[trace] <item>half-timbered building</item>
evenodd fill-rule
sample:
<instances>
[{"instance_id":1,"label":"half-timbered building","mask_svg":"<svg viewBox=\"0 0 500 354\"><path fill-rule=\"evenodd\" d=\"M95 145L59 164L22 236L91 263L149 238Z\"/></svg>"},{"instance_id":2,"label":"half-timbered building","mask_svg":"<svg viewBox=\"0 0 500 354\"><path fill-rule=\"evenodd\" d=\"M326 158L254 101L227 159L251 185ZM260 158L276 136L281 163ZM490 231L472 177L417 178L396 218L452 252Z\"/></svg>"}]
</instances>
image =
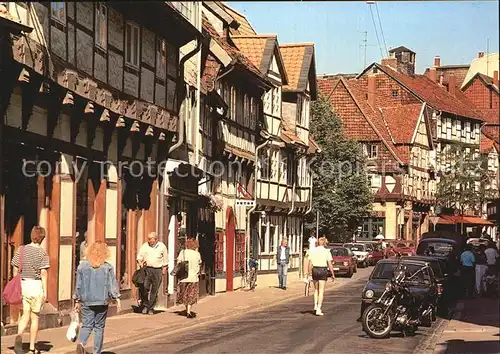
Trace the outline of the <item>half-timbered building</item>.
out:
<instances>
[{"instance_id":1,"label":"half-timbered building","mask_svg":"<svg viewBox=\"0 0 500 354\"><path fill-rule=\"evenodd\" d=\"M245 285L244 278L248 245L246 236L247 224L247 206L237 203L239 199L250 199L253 193L256 153L256 147L262 114L262 95L273 86L271 81L265 77L246 55L238 49L229 33L234 21L222 7L204 6L203 30L214 40L205 61L205 70L212 69L211 78L206 77L213 85L212 89L222 98L227 109L211 115L211 119L216 119L216 124L212 126L212 167L213 181L211 185L212 193L221 199L221 209L216 211L215 220L216 231L215 240L215 291L231 291Z\"/></svg>"},{"instance_id":2,"label":"half-timbered building","mask_svg":"<svg viewBox=\"0 0 500 354\"><path fill-rule=\"evenodd\" d=\"M181 203L182 199L166 198L162 188L164 177L157 172L182 138L178 135L180 106L185 96L184 63L201 48L197 45L180 60L179 49L192 41L201 41L201 33L169 2L149 3L147 13L141 3L57 2L9 2L7 6L11 19L32 31L28 34L2 34L2 99L0 103L2 156L1 232L2 242L2 285L11 277L10 260L16 247L29 242L31 226L38 224L48 230L44 245L49 255L48 300L55 313L69 308L83 234L87 233L89 242L101 240L108 244L112 252L110 262L115 268L124 299L131 296L131 276L135 270L136 251L145 240L148 233L154 231L167 243L165 227L168 223L168 209L164 207L168 199ZM197 180L188 176L173 186L185 190L192 186L193 193L197 194Z\"/></svg>"}]
</instances>

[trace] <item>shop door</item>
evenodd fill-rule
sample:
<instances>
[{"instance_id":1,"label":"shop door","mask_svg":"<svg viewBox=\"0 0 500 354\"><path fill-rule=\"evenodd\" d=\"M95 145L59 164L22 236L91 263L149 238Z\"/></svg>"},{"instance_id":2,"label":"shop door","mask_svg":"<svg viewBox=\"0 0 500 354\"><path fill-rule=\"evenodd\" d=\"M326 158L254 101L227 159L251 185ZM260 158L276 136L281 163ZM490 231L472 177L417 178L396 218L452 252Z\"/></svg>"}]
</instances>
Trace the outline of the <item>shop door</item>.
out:
<instances>
[{"instance_id":1,"label":"shop door","mask_svg":"<svg viewBox=\"0 0 500 354\"><path fill-rule=\"evenodd\" d=\"M227 219L226 230L226 291L233 291L234 271L234 259L235 237L235 219L233 209L230 207L228 207L226 215Z\"/></svg>"}]
</instances>

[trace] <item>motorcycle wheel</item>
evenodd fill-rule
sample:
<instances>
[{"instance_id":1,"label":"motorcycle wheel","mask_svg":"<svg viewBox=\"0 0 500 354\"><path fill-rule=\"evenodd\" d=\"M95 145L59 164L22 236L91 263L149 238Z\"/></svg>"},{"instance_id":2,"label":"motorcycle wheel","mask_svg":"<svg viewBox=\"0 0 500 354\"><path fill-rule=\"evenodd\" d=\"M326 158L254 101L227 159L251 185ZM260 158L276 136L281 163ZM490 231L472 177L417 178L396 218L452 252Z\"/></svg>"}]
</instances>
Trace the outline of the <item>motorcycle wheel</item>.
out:
<instances>
[{"instance_id":1,"label":"motorcycle wheel","mask_svg":"<svg viewBox=\"0 0 500 354\"><path fill-rule=\"evenodd\" d=\"M433 306L432 311L431 318L433 322L437 320L437 306Z\"/></svg>"},{"instance_id":2,"label":"motorcycle wheel","mask_svg":"<svg viewBox=\"0 0 500 354\"><path fill-rule=\"evenodd\" d=\"M376 339L383 339L389 337L390 333L392 329L393 323L391 316L387 314L381 319L377 319L376 317L381 316L385 310L382 305L378 304L371 304L364 312L362 318L362 323L363 331L370 337Z\"/></svg>"}]
</instances>

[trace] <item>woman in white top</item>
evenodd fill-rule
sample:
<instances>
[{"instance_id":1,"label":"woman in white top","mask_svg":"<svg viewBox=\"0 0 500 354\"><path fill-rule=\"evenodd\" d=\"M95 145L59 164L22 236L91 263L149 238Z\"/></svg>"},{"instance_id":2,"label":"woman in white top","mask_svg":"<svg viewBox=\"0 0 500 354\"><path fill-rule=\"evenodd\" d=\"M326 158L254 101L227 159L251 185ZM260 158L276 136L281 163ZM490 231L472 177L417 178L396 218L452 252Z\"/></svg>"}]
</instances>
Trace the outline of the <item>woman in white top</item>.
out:
<instances>
[{"instance_id":1,"label":"woman in white top","mask_svg":"<svg viewBox=\"0 0 500 354\"><path fill-rule=\"evenodd\" d=\"M180 252L177 259L178 263L185 261L188 261L188 277L179 281L178 295L177 300L178 304L184 304L186 307L186 314L187 318L194 318L194 316L191 312L191 308L197 301L199 293L199 282L200 266L202 262L200 253L198 252L199 244L197 240L193 238L187 239L185 249Z\"/></svg>"},{"instance_id":2,"label":"woman in white top","mask_svg":"<svg viewBox=\"0 0 500 354\"><path fill-rule=\"evenodd\" d=\"M327 241L326 237L321 237L318 241L318 246L311 250L310 249L309 260L308 274L313 276L312 277L315 288L314 297L314 308L316 315L323 316L323 313L321 309L326 281L328 277L328 268L330 269L332 276L332 281L335 279L332 261L333 259L330 251L324 247L326 245Z\"/></svg>"}]
</instances>

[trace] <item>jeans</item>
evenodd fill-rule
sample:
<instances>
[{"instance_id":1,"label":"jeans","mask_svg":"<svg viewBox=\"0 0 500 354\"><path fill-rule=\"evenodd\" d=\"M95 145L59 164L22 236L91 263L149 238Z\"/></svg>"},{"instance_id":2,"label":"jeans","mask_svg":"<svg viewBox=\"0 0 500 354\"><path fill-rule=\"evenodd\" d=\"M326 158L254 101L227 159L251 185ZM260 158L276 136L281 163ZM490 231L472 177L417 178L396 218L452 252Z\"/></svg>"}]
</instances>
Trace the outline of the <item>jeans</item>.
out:
<instances>
[{"instance_id":1,"label":"jeans","mask_svg":"<svg viewBox=\"0 0 500 354\"><path fill-rule=\"evenodd\" d=\"M278 272L279 286L280 288L284 288L286 287L287 275L288 264L285 262L280 262L277 267Z\"/></svg>"},{"instance_id":2,"label":"jeans","mask_svg":"<svg viewBox=\"0 0 500 354\"><path fill-rule=\"evenodd\" d=\"M485 264L477 264L475 268L476 289L477 294L481 294L485 289L484 275L485 275L487 269L487 265Z\"/></svg>"},{"instance_id":3,"label":"jeans","mask_svg":"<svg viewBox=\"0 0 500 354\"><path fill-rule=\"evenodd\" d=\"M474 276L475 272L474 271L474 267L472 267L462 266L461 271L461 278L464 291L466 294L467 298L473 298L474 294Z\"/></svg>"},{"instance_id":4,"label":"jeans","mask_svg":"<svg viewBox=\"0 0 500 354\"><path fill-rule=\"evenodd\" d=\"M161 284L162 278L162 269L158 268L146 267L146 277L143 286L141 290L141 305L149 310L153 309L156 303L158 291Z\"/></svg>"},{"instance_id":5,"label":"jeans","mask_svg":"<svg viewBox=\"0 0 500 354\"><path fill-rule=\"evenodd\" d=\"M93 354L101 354L103 344L103 340L105 324L107 316L108 305L94 306L87 306L82 303L82 327L80 333L80 342L85 346L92 331L94 334L94 347Z\"/></svg>"}]
</instances>

